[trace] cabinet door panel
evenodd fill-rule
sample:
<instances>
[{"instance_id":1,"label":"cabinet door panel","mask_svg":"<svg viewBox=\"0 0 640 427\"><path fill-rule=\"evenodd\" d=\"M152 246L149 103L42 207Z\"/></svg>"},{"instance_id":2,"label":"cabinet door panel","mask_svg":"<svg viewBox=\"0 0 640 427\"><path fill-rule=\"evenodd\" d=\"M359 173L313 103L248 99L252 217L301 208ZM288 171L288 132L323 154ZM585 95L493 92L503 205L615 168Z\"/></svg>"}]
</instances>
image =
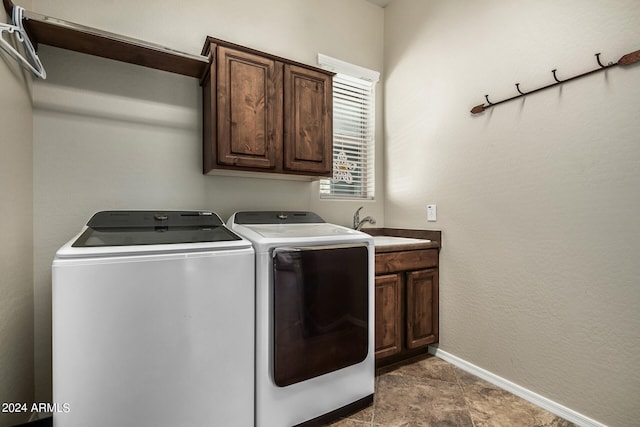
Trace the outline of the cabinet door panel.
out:
<instances>
[{"instance_id":1,"label":"cabinet door panel","mask_svg":"<svg viewBox=\"0 0 640 427\"><path fill-rule=\"evenodd\" d=\"M322 175L330 175L332 168L332 148L333 144L332 123L332 105L333 101L332 80L331 76L293 65L286 64L284 70L284 103L285 123L284 146L284 169L291 171L299 171Z\"/></svg>"},{"instance_id":2,"label":"cabinet door panel","mask_svg":"<svg viewBox=\"0 0 640 427\"><path fill-rule=\"evenodd\" d=\"M433 303L438 301L439 294L438 289L438 269L430 269L426 270L407 272L407 348L416 348L436 342L438 339L438 303Z\"/></svg>"},{"instance_id":3,"label":"cabinet door panel","mask_svg":"<svg viewBox=\"0 0 640 427\"><path fill-rule=\"evenodd\" d=\"M282 64L271 59L224 47L218 47L218 100L218 164L242 167L276 169L280 163L278 146L282 136L282 94L281 90Z\"/></svg>"},{"instance_id":4,"label":"cabinet door panel","mask_svg":"<svg viewBox=\"0 0 640 427\"><path fill-rule=\"evenodd\" d=\"M402 343L402 274L393 274L391 275L377 276L375 279L375 355L377 360L400 352Z\"/></svg>"}]
</instances>

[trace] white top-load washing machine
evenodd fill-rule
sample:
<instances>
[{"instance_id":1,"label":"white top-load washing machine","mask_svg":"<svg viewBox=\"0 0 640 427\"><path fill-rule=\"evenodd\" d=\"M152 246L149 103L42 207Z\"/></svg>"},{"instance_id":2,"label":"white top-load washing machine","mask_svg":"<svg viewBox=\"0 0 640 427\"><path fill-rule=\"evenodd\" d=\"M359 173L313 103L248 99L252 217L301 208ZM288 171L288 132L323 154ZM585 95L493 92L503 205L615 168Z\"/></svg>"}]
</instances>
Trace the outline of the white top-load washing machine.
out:
<instances>
[{"instance_id":1,"label":"white top-load washing machine","mask_svg":"<svg viewBox=\"0 0 640 427\"><path fill-rule=\"evenodd\" d=\"M53 420L56 427L79 426L105 427L178 426L254 426L254 252L250 243L227 228L216 214L209 212L175 211L105 211L95 214L79 234L57 252L52 266L53 342L53 399L57 409Z\"/></svg>"},{"instance_id":2,"label":"white top-load washing machine","mask_svg":"<svg viewBox=\"0 0 640 427\"><path fill-rule=\"evenodd\" d=\"M374 251L372 237L362 232L326 222L312 212L237 212L227 221L229 227L253 243L256 254L256 427L290 427L296 425L318 425L366 406L374 400Z\"/></svg>"}]
</instances>

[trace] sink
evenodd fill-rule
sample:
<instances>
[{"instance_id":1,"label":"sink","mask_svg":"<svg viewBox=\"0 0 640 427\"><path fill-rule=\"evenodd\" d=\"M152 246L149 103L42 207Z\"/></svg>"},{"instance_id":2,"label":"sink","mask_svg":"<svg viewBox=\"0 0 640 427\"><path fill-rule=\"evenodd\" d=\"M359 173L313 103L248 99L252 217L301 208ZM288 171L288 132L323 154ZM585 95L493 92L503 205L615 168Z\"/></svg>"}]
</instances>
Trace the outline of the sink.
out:
<instances>
[{"instance_id":1,"label":"sink","mask_svg":"<svg viewBox=\"0 0 640 427\"><path fill-rule=\"evenodd\" d=\"M430 240L413 238L399 237L393 236L379 235L377 236L373 236L374 242L374 246L383 246L402 245L424 243L428 243L432 241Z\"/></svg>"}]
</instances>

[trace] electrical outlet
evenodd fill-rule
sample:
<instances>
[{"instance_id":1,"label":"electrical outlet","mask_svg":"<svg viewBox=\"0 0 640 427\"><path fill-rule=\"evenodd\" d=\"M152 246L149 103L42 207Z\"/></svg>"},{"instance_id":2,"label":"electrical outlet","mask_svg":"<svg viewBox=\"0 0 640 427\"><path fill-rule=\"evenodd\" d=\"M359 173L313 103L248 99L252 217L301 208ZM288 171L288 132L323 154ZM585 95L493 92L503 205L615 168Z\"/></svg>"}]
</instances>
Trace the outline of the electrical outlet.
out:
<instances>
[{"instance_id":1,"label":"electrical outlet","mask_svg":"<svg viewBox=\"0 0 640 427\"><path fill-rule=\"evenodd\" d=\"M437 208L435 204L429 204L431 205L427 205L427 220L429 221L433 221L433 222L437 221Z\"/></svg>"}]
</instances>

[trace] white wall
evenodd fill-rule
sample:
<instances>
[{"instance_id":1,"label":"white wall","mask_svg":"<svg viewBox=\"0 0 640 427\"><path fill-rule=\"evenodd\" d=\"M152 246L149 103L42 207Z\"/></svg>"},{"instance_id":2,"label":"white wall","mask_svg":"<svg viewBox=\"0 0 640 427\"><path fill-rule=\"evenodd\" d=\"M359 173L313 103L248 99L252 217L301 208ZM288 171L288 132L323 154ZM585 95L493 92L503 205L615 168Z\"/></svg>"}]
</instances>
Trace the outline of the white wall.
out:
<instances>
[{"instance_id":1,"label":"white wall","mask_svg":"<svg viewBox=\"0 0 640 427\"><path fill-rule=\"evenodd\" d=\"M385 217L387 226L440 228L443 232L440 281L440 348L596 420L612 426L634 426L640 418L640 285L640 220L640 141L640 65L618 67L501 105L474 117L468 111L488 94L493 102L517 94L514 84L519 81L524 92L553 82L551 70L557 68L560 79L598 67L593 54L601 51L603 62L616 61L624 54L640 49L640 3L634 0L503 1L394 0L385 10L385 144L386 186ZM438 205L438 223L425 222L427 202Z\"/></svg>"},{"instance_id":2,"label":"white wall","mask_svg":"<svg viewBox=\"0 0 640 427\"><path fill-rule=\"evenodd\" d=\"M0 233L2 243L0 252L0 402L32 402L34 397L33 350L34 303L33 298L33 211L32 207L33 189L31 78L16 62L3 52L0 52L0 134ZM0 426L7 426L27 421L28 415L1 412L0 417ZM0 14L0 22L10 23L3 10ZM4 36L4 40L11 41L11 36Z\"/></svg>"},{"instance_id":3,"label":"white wall","mask_svg":"<svg viewBox=\"0 0 640 427\"><path fill-rule=\"evenodd\" d=\"M327 220L347 225L359 203L319 201L317 183L248 178L205 176L201 175L201 92L196 79L48 47L41 45L40 54L49 78L34 85L34 208L36 392L39 401L50 401L51 262L57 248L70 239L94 211L106 209L212 209L225 219L237 209L313 209ZM383 10L362 0L279 0L275 1L245 0L240 1L202 0L181 3L165 0L90 2L79 0L50 1L34 0L32 9L39 13L148 41L190 53L199 53L208 35L313 65L319 52L372 69L381 70L383 62ZM379 177L377 200L366 203L366 213L383 221L382 181ZM382 99L381 95L378 134L382 135ZM335 18L337 9L343 16Z\"/></svg>"}]
</instances>

